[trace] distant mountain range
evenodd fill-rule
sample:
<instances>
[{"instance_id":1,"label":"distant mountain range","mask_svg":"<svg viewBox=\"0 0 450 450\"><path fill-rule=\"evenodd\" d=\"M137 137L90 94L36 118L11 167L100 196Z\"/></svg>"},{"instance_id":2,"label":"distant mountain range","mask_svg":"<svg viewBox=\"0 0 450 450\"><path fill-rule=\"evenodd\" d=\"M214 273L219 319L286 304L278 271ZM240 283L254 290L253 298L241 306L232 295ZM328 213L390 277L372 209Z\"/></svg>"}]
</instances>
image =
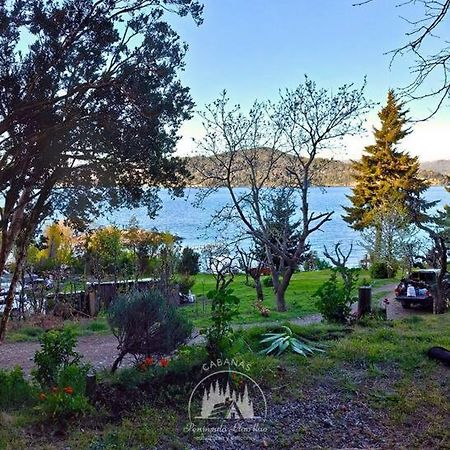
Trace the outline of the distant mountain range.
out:
<instances>
[{"instance_id":1,"label":"distant mountain range","mask_svg":"<svg viewBox=\"0 0 450 450\"><path fill-rule=\"evenodd\" d=\"M319 175L316 178L316 183L325 186L350 186L354 184L351 172L351 162L347 161L333 160L329 160L318 158L316 162L317 167L323 167L318 171ZM438 160L440 161L426 162L421 163L421 175L433 185L447 185L447 176L450 176L450 160ZM209 166L209 158L200 156L194 157L187 157L185 160L188 168L192 175L192 179L187 183L193 186L199 186L203 185L202 181L197 170L201 166ZM267 181L267 186L277 186L280 182L280 175L275 173L272 179L270 177ZM243 179L236 184L243 186L248 183Z\"/></svg>"},{"instance_id":2,"label":"distant mountain range","mask_svg":"<svg viewBox=\"0 0 450 450\"><path fill-rule=\"evenodd\" d=\"M421 167L425 170L429 170L437 173L446 175L450 176L450 159L444 160L446 159L442 159L442 160L431 161L421 162Z\"/></svg>"}]
</instances>

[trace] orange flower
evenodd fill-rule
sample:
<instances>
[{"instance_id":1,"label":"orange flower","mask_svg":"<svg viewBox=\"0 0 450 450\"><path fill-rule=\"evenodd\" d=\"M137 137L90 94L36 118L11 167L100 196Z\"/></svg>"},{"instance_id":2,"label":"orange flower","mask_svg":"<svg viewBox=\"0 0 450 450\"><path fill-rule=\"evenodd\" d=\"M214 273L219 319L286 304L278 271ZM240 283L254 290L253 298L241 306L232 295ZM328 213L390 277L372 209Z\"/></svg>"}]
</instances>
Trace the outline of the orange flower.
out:
<instances>
[{"instance_id":1,"label":"orange flower","mask_svg":"<svg viewBox=\"0 0 450 450\"><path fill-rule=\"evenodd\" d=\"M145 358L143 365L148 366L152 365L154 361L153 357L149 357Z\"/></svg>"},{"instance_id":2,"label":"orange flower","mask_svg":"<svg viewBox=\"0 0 450 450\"><path fill-rule=\"evenodd\" d=\"M57 393L58 391L58 387L54 386L53 388L52 386L51 392L53 393Z\"/></svg>"},{"instance_id":3,"label":"orange flower","mask_svg":"<svg viewBox=\"0 0 450 450\"><path fill-rule=\"evenodd\" d=\"M44 401L46 399L46 395L44 393L40 393L39 395L39 399L42 401Z\"/></svg>"},{"instance_id":4,"label":"orange flower","mask_svg":"<svg viewBox=\"0 0 450 450\"><path fill-rule=\"evenodd\" d=\"M168 366L169 362L169 359L163 358L161 358L159 362L159 365L164 368Z\"/></svg>"},{"instance_id":5,"label":"orange flower","mask_svg":"<svg viewBox=\"0 0 450 450\"><path fill-rule=\"evenodd\" d=\"M70 386L68 386L63 389L65 393L69 394L67 395L72 395L73 393L73 388Z\"/></svg>"}]
</instances>

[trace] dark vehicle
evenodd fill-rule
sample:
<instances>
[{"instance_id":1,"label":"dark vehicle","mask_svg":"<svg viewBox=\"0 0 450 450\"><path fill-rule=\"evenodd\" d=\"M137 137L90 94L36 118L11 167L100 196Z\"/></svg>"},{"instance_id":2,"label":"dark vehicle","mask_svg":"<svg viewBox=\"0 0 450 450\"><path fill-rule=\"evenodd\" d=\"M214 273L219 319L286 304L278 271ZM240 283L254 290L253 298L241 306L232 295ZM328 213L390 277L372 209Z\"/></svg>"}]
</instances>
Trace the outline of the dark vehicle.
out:
<instances>
[{"instance_id":1,"label":"dark vehicle","mask_svg":"<svg viewBox=\"0 0 450 450\"><path fill-rule=\"evenodd\" d=\"M433 308L433 296L436 288L437 278L439 271L438 269L421 269L411 273L409 277L402 280L395 290L395 299L400 302L404 308L409 308L413 305L419 305L425 308ZM449 285L448 278L448 273L447 276L447 285Z\"/></svg>"}]
</instances>

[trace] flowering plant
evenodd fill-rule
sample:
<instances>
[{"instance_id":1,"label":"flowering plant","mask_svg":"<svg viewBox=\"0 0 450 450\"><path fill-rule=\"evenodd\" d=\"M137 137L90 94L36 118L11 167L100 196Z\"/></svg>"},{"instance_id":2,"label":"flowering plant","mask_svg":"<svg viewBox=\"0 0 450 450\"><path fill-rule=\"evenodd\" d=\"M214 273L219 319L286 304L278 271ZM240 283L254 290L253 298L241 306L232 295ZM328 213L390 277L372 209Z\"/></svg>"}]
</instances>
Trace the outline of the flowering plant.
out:
<instances>
[{"instance_id":1,"label":"flowering plant","mask_svg":"<svg viewBox=\"0 0 450 450\"><path fill-rule=\"evenodd\" d=\"M165 358L161 358L159 362L160 367L166 368L169 364L169 359Z\"/></svg>"},{"instance_id":2,"label":"flowering plant","mask_svg":"<svg viewBox=\"0 0 450 450\"><path fill-rule=\"evenodd\" d=\"M151 366L156 367L156 362L154 358L150 356L147 356L142 362L137 365L138 370L142 372L144 372L148 370ZM166 368L169 364L170 360L167 358L160 358L157 364L158 366L162 368Z\"/></svg>"},{"instance_id":3,"label":"flowering plant","mask_svg":"<svg viewBox=\"0 0 450 450\"><path fill-rule=\"evenodd\" d=\"M74 416L82 414L88 411L90 407L88 399L85 395L85 384L87 367L80 367L75 365L71 365L60 371L57 384L39 393L39 403L37 407L45 416L52 420L63 422Z\"/></svg>"},{"instance_id":4,"label":"flowering plant","mask_svg":"<svg viewBox=\"0 0 450 450\"><path fill-rule=\"evenodd\" d=\"M39 397L40 402L38 409L42 412L49 418L61 421L67 420L71 417L88 411L90 408L87 397L83 394L78 392L75 392L72 386L66 386L61 388L55 386L48 392L40 392Z\"/></svg>"}]
</instances>

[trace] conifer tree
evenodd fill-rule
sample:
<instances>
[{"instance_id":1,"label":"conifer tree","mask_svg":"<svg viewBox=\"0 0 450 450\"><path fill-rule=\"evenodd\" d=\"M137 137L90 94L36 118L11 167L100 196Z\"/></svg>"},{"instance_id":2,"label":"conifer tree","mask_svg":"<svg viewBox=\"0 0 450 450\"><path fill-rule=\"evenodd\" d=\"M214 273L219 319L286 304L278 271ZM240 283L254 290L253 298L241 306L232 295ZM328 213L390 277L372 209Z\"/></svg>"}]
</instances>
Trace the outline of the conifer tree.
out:
<instances>
[{"instance_id":1,"label":"conifer tree","mask_svg":"<svg viewBox=\"0 0 450 450\"><path fill-rule=\"evenodd\" d=\"M345 208L346 214L343 219L357 230L363 230L369 228L374 228L376 235L373 258L377 258L377 250L381 244L381 232L384 216L395 209L396 213L401 212L408 218L413 208L417 208L419 202L420 194L428 188L429 184L419 176L419 162L417 157L412 157L406 152L399 149L399 145L404 137L410 134L411 130L407 125L408 120L407 115L408 111L403 109L403 105L398 101L393 90L389 90L386 106L378 113L381 123L381 128L374 128L375 143L366 147L365 152L360 161L353 162L353 174L356 184L350 197L352 205Z\"/></svg>"}]
</instances>

